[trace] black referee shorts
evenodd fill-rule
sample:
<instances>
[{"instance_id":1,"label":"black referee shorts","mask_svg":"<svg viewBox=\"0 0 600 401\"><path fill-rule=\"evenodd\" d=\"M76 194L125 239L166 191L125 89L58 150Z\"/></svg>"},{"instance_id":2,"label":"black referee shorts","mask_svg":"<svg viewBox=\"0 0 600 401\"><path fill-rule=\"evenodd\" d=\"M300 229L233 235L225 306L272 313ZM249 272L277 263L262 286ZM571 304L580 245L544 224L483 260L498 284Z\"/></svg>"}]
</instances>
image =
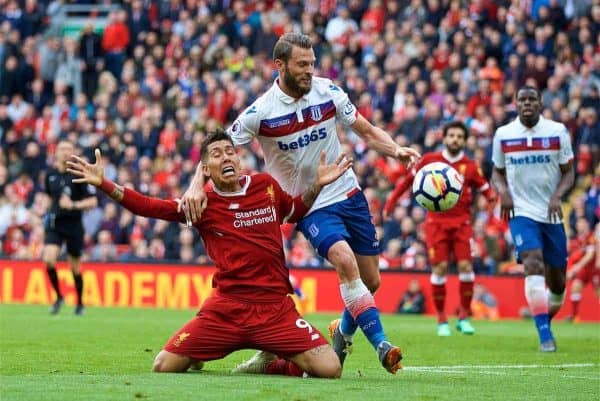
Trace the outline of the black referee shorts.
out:
<instances>
[{"instance_id":1,"label":"black referee shorts","mask_svg":"<svg viewBox=\"0 0 600 401\"><path fill-rule=\"evenodd\" d=\"M84 244L84 230L81 220L61 220L47 219L45 226L45 244L53 244L61 247L65 241L68 255L75 257L79 257L81 256Z\"/></svg>"}]
</instances>

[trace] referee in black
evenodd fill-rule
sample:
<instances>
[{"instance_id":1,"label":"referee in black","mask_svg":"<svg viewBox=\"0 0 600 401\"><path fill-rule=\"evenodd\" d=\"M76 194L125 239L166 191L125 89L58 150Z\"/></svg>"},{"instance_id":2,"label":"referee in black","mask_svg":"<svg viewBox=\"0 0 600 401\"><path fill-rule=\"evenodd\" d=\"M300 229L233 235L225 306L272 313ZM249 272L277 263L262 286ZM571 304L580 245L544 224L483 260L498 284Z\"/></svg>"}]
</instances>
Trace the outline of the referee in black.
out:
<instances>
[{"instance_id":1,"label":"referee in black","mask_svg":"<svg viewBox=\"0 0 600 401\"><path fill-rule=\"evenodd\" d=\"M57 144L54 164L47 172L45 183L45 191L48 195L51 203L50 208L45 220L45 243L43 253L43 260L46 266L49 279L56 293L56 300L50 310L50 314L57 314L64 302L60 289L55 264L60 253L63 242L66 242L67 256L72 272L77 295L77 305L75 311L76 316L83 314L84 309L82 301L83 282L80 270L80 258L84 244L84 231L82 221L82 211L93 208L97 206L97 198L88 188L87 184L78 184L72 183L73 176L66 171L66 162L74 152L74 147L72 143L66 140L62 140Z\"/></svg>"}]
</instances>

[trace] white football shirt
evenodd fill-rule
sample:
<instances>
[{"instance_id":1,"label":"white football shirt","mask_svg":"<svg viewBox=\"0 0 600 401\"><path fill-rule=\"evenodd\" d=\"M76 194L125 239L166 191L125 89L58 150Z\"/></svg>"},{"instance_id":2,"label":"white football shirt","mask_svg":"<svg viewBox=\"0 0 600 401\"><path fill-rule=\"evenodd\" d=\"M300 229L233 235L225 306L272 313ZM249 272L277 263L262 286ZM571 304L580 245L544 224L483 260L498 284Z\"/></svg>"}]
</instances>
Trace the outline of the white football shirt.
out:
<instances>
[{"instance_id":1,"label":"white football shirt","mask_svg":"<svg viewBox=\"0 0 600 401\"><path fill-rule=\"evenodd\" d=\"M261 145L266 163L266 171L274 177L285 191L294 196L299 195L314 183L320 160L321 150L326 152L326 161L329 165L343 152L336 131L336 122L351 126L357 119L357 110L343 90L325 78L313 77L311 91L298 100L282 92L276 80L269 90L257 99L238 117L227 131L236 145L246 144L256 137ZM333 183L324 187L308 213L318 209L346 199L349 192L360 187L353 171L350 169Z\"/></svg>"},{"instance_id":2,"label":"white football shirt","mask_svg":"<svg viewBox=\"0 0 600 401\"><path fill-rule=\"evenodd\" d=\"M538 122L531 130L524 126L517 117L514 121L498 128L493 139L493 152L492 159L495 166L501 169L506 169L506 176L510 192L513 197L515 216L524 216L543 223L550 223L548 216L548 206L552 195L557 187L561 177L560 165L564 165L573 159L573 154L570 136L566 128L563 124L541 117Z\"/></svg>"}]
</instances>

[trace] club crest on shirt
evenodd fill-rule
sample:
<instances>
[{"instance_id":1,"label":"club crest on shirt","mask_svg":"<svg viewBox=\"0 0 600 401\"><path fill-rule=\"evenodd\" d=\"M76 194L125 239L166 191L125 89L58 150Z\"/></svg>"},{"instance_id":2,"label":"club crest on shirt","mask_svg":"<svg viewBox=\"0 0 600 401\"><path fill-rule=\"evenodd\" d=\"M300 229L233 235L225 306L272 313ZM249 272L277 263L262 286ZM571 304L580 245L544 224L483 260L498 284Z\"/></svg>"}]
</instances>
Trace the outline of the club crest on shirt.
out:
<instances>
[{"instance_id":1,"label":"club crest on shirt","mask_svg":"<svg viewBox=\"0 0 600 401\"><path fill-rule=\"evenodd\" d=\"M322 113L320 107L321 106L312 106L310 109L311 117L313 121L320 121L322 118Z\"/></svg>"},{"instance_id":2,"label":"club crest on shirt","mask_svg":"<svg viewBox=\"0 0 600 401\"><path fill-rule=\"evenodd\" d=\"M180 334L179 334L173 343L173 344L175 347L179 347L183 341L184 342L190 335L190 333L185 332Z\"/></svg>"},{"instance_id":3,"label":"club crest on shirt","mask_svg":"<svg viewBox=\"0 0 600 401\"><path fill-rule=\"evenodd\" d=\"M350 102L348 102L345 106L343 111L345 116L346 114L347 116L353 114L355 111L356 110L354 105Z\"/></svg>"},{"instance_id":4,"label":"club crest on shirt","mask_svg":"<svg viewBox=\"0 0 600 401\"><path fill-rule=\"evenodd\" d=\"M523 239L521 235L519 234L518 233L515 237L515 243L517 246L521 246L523 243Z\"/></svg>"},{"instance_id":5,"label":"club crest on shirt","mask_svg":"<svg viewBox=\"0 0 600 401\"><path fill-rule=\"evenodd\" d=\"M266 194L270 197L271 203L275 203L275 192L272 184L267 187Z\"/></svg>"},{"instance_id":6,"label":"club crest on shirt","mask_svg":"<svg viewBox=\"0 0 600 401\"><path fill-rule=\"evenodd\" d=\"M313 238L318 236L319 232L319 231L318 227L314 224L311 224L308 230L310 234Z\"/></svg>"},{"instance_id":7,"label":"club crest on shirt","mask_svg":"<svg viewBox=\"0 0 600 401\"><path fill-rule=\"evenodd\" d=\"M231 130L232 134L238 134L241 130L241 123L237 120L236 120L231 127Z\"/></svg>"}]
</instances>

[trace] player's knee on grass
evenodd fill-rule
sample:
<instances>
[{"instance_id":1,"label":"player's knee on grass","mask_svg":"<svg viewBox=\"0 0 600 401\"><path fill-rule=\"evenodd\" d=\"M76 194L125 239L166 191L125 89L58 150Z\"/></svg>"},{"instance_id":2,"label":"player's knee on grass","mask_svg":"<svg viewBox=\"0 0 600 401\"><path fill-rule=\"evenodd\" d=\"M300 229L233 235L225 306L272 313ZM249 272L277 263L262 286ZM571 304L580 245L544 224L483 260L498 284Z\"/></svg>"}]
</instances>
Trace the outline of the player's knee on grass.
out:
<instances>
[{"instance_id":1,"label":"player's knee on grass","mask_svg":"<svg viewBox=\"0 0 600 401\"><path fill-rule=\"evenodd\" d=\"M334 379L340 378L342 373L342 367L340 363L339 358L333 353L334 358L327 358L327 360L322 361L319 365L313 368L309 374L314 377Z\"/></svg>"},{"instance_id":2,"label":"player's knee on grass","mask_svg":"<svg viewBox=\"0 0 600 401\"><path fill-rule=\"evenodd\" d=\"M153 364L152 371L158 373L178 373L187 371L190 366L191 362L190 358L185 357L172 353L162 350L156 357Z\"/></svg>"},{"instance_id":3,"label":"player's knee on grass","mask_svg":"<svg viewBox=\"0 0 600 401\"><path fill-rule=\"evenodd\" d=\"M297 355L296 355L290 359L311 377L326 378L341 378L342 368L339 359L330 345L322 345Z\"/></svg>"}]
</instances>

